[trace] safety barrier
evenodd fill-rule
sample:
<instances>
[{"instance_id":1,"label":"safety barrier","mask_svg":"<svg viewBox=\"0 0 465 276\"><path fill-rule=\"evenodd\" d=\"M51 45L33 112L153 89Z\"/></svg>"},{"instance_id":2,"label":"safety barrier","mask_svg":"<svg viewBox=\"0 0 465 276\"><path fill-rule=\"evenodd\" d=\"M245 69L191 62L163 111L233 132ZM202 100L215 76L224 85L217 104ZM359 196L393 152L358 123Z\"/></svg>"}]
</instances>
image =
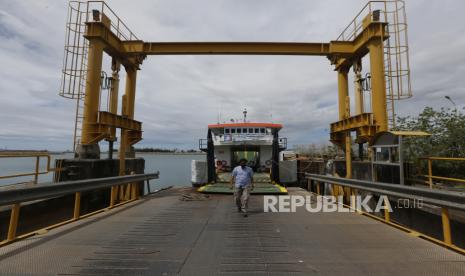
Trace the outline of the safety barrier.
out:
<instances>
[{"instance_id":1,"label":"safety barrier","mask_svg":"<svg viewBox=\"0 0 465 276\"><path fill-rule=\"evenodd\" d=\"M356 190L366 191L377 195L381 195L393 198L413 200L415 202L421 202L435 206L441 207L441 212L443 236L443 241L438 241L431 237L425 236L429 239L442 244L462 253L465 253L465 250L459 248L452 244L452 240L449 213L449 209L453 209L461 211L465 211L465 194L457 192L416 187L402 185L390 184L353 179L342 178L331 176L312 174L305 174L310 184L316 181L317 194L320 194L320 183L327 183L333 186L333 195L337 197L337 195L344 195L344 191L350 195L354 195ZM385 223L396 224L391 222L389 210L385 209L384 216ZM342 187L346 188L350 191L345 191Z\"/></svg>"},{"instance_id":2,"label":"safety barrier","mask_svg":"<svg viewBox=\"0 0 465 276\"><path fill-rule=\"evenodd\" d=\"M428 183L431 190L434 186L434 180L439 180L451 182L465 183L465 179L448 177L440 176L435 176L433 173L433 161L448 161L461 162L465 161L465 158L440 157L426 157L422 158L419 159L423 160L426 160L428 165L428 174L422 176L428 179Z\"/></svg>"},{"instance_id":3,"label":"safety barrier","mask_svg":"<svg viewBox=\"0 0 465 276\"><path fill-rule=\"evenodd\" d=\"M6 240L0 242L1 245L23 238L34 235L37 231L18 236L16 234L19 218L21 203L37 200L43 200L73 194L75 195L73 215L73 218L46 228L49 229L72 222L84 217L87 217L94 214L138 199L139 195L138 187L137 183L150 180L159 178L159 173L153 173L151 174L142 174L112 177L61 182L43 185L39 184L33 187L20 188L0 191L0 206L12 205L9 226ZM89 191L104 189L105 188L111 188L111 192L110 203L108 207L85 215L80 215L81 193ZM116 204L116 200L118 193L118 189L120 186L129 191L130 196L120 203ZM125 187L120 185L127 185Z\"/></svg>"},{"instance_id":4,"label":"safety barrier","mask_svg":"<svg viewBox=\"0 0 465 276\"><path fill-rule=\"evenodd\" d=\"M60 168L51 168L51 155L47 152L30 152L12 151L10 152L0 152L0 158L35 158L35 168L33 172L29 172L6 175L0 176L0 179L14 178L28 176L34 176L33 182L37 184L38 183L39 175L46 174L57 170ZM40 164L41 158L46 158L47 161L45 170L40 172Z\"/></svg>"}]
</instances>

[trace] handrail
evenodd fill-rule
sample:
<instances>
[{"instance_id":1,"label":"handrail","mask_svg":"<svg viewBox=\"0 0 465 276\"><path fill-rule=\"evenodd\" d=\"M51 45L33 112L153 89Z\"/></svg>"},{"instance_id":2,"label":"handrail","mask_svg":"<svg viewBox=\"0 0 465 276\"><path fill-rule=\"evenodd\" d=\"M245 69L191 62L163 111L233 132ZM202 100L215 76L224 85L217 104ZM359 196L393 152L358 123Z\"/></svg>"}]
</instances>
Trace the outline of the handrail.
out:
<instances>
[{"instance_id":1,"label":"handrail","mask_svg":"<svg viewBox=\"0 0 465 276\"><path fill-rule=\"evenodd\" d=\"M3 152L0 152L0 158L36 158L35 163L35 170L32 172L22 173L7 175L0 176L0 179L14 178L19 177L30 176L34 176L34 183L38 184L38 179L39 175L49 173L58 170L58 168L51 168L51 157L48 152L26 151L7 151ZM40 171L40 158L47 158L46 168L44 171Z\"/></svg>"},{"instance_id":2,"label":"handrail","mask_svg":"<svg viewBox=\"0 0 465 276\"><path fill-rule=\"evenodd\" d=\"M433 190L425 188L393 184L389 184L355 179L350 179L330 176L306 173L307 178L314 181L325 182L342 186L371 192L380 195L384 195L409 199L414 200L420 200L425 203L441 207L446 207L456 209L461 211L465 211L465 193L441 190Z\"/></svg>"},{"instance_id":3,"label":"handrail","mask_svg":"<svg viewBox=\"0 0 465 276\"><path fill-rule=\"evenodd\" d=\"M18 225L21 203L37 200L53 198L68 195L75 194L74 202L73 217L66 221L44 228L49 229L75 221L83 217L91 215L135 200L139 198L139 189L138 182L146 181L149 186L148 180L159 178L159 172L148 174L136 174L121 176L80 180L45 184L41 184L31 187L24 187L0 191L0 206L8 205L12 205L9 225L6 240L0 241L0 245L8 244L18 239L27 237L32 235L36 232L31 232L18 237L16 234ZM100 210L85 215L81 215L81 196L82 192L102 189L111 187L109 206ZM116 204L118 192L123 196L120 203Z\"/></svg>"},{"instance_id":4,"label":"handrail","mask_svg":"<svg viewBox=\"0 0 465 276\"><path fill-rule=\"evenodd\" d=\"M151 174L141 174L121 176L101 178L72 181L67 181L50 184L43 184L32 187L24 187L0 191L0 206L36 200L40 199L44 199L72 194L78 192L82 192L112 187L113 186L126 184L132 182L136 182L145 181L158 178L160 173L153 173Z\"/></svg>"},{"instance_id":5,"label":"handrail","mask_svg":"<svg viewBox=\"0 0 465 276\"><path fill-rule=\"evenodd\" d=\"M453 245L451 232L449 212L449 208L461 211L465 211L465 193L456 192L408 186L403 185L391 184L361 180L343 178L331 176L306 173L306 177L309 181L324 182L333 185L333 195L338 193L334 186L340 186L358 190L368 191L378 195L391 196L400 199L406 199L413 200L417 202L422 202L436 206L441 207L441 217L443 232L443 242L430 237L429 239L443 244L454 250L457 250L463 253L463 250ZM384 216L385 223L391 223L389 211L385 209ZM321 186L317 185L318 194ZM350 194L354 193L350 190Z\"/></svg>"},{"instance_id":6,"label":"handrail","mask_svg":"<svg viewBox=\"0 0 465 276\"><path fill-rule=\"evenodd\" d=\"M465 183L465 179L448 177L438 176L433 175L433 162L434 160L441 161L465 161L465 158L457 157L421 157L420 160L427 160L428 166L428 174L422 176L427 178L430 189L432 189L434 185L433 180L435 179L449 181L463 183Z\"/></svg>"}]
</instances>

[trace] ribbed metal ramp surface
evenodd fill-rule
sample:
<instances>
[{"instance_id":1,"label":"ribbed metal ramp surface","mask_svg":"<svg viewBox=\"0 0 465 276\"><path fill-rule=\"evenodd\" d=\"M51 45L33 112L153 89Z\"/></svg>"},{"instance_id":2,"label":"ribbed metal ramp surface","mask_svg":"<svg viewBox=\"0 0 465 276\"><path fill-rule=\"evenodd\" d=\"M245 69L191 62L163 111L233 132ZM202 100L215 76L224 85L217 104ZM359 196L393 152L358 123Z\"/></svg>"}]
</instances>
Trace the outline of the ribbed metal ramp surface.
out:
<instances>
[{"instance_id":1,"label":"ribbed metal ramp surface","mask_svg":"<svg viewBox=\"0 0 465 276\"><path fill-rule=\"evenodd\" d=\"M287 189L284 187L277 184L273 184L270 178L270 175L265 173L255 173L253 177L254 179L254 190L251 190L251 194L287 194ZM200 192L205 193L228 194L233 194L233 189L231 189L230 180L231 182L231 173L219 173L217 176L217 183L204 185L197 190Z\"/></svg>"},{"instance_id":2,"label":"ribbed metal ramp surface","mask_svg":"<svg viewBox=\"0 0 465 276\"><path fill-rule=\"evenodd\" d=\"M253 190L251 190L250 194L286 194L288 190L284 187L276 184L266 183L256 183ZM213 184L209 184L198 188L198 191L204 193L230 194L233 194L233 189L231 189L230 183L217 183Z\"/></svg>"},{"instance_id":3,"label":"ribbed metal ramp surface","mask_svg":"<svg viewBox=\"0 0 465 276\"><path fill-rule=\"evenodd\" d=\"M250 217L245 218L236 212L230 195L212 195L205 200L189 201L180 201L181 191L172 189L140 201L54 230L42 235L31 238L0 248L0 275L465 275L465 257L453 252L366 217L352 213L309 213L305 211L294 213L263 213L262 196L252 196ZM300 189L293 189L290 194L308 194Z\"/></svg>"}]
</instances>

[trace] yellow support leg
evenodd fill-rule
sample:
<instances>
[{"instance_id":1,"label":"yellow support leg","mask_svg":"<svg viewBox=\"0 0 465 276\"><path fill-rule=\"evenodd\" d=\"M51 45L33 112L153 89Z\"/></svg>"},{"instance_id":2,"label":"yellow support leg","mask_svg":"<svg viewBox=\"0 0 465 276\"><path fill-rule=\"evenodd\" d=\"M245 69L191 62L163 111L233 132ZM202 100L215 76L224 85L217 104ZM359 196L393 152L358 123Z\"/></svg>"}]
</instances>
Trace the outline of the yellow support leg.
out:
<instances>
[{"instance_id":1,"label":"yellow support leg","mask_svg":"<svg viewBox=\"0 0 465 276\"><path fill-rule=\"evenodd\" d=\"M125 187L125 191L124 200L126 200L126 201L130 199L131 185L132 184L126 184Z\"/></svg>"},{"instance_id":2,"label":"yellow support leg","mask_svg":"<svg viewBox=\"0 0 465 276\"><path fill-rule=\"evenodd\" d=\"M118 189L117 191L117 186L113 186L111 187L110 196L110 206L109 206L110 208L114 207L116 200Z\"/></svg>"},{"instance_id":3,"label":"yellow support leg","mask_svg":"<svg viewBox=\"0 0 465 276\"><path fill-rule=\"evenodd\" d=\"M35 168L34 183L35 184L39 183L38 182L39 170L40 162L40 158L38 155L36 158Z\"/></svg>"},{"instance_id":4,"label":"yellow support leg","mask_svg":"<svg viewBox=\"0 0 465 276\"><path fill-rule=\"evenodd\" d=\"M384 209L384 218L386 222L390 222L390 216L389 207L388 209ZM390 206L390 204L387 198L386 199L385 197L384 202L385 207Z\"/></svg>"},{"instance_id":5,"label":"yellow support leg","mask_svg":"<svg viewBox=\"0 0 465 276\"><path fill-rule=\"evenodd\" d=\"M428 159L428 175L429 185L430 189L433 189L433 185L432 170L432 160L430 159Z\"/></svg>"},{"instance_id":6,"label":"yellow support leg","mask_svg":"<svg viewBox=\"0 0 465 276\"><path fill-rule=\"evenodd\" d=\"M17 228L18 224L20 209L20 205L21 204L17 203L13 205L11 210L10 221L7 236L7 241L13 241L16 237Z\"/></svg>"},{"instance_id":7,"label":"yellow support leg","mask_svg":"<svg viewBox=\"0 0 465 276\"><path fill-rule=\"evenodd\" d=\"M75 220L79 219L80 215L81 192L76 192L75 195L74 210L73 215L73 219Z\"/></svg>"},{"instance_id":8,"label":"yellow support leg","mask_svg":"<svg viewBox=\"0 0 465 276\"><path fill-rule=\"evenodd\" d=\"M119 185L118 191L119 195L119 201L123 201L124 199L124 190L125 186L123 185Z\"/></svg>"},{"instance_id":9,"label":"yellow support leg","mask_svg":"<svg viewBox=\"0 0 465 276\"><path fill-rule=\"evenodd\" d=\"M443 207L441 210L442 222L443 230L443 234L444 242L449 245L452 245L452 241L450 224L450 220L449 213L448 209Z\"/></svg>"}]
</instances>

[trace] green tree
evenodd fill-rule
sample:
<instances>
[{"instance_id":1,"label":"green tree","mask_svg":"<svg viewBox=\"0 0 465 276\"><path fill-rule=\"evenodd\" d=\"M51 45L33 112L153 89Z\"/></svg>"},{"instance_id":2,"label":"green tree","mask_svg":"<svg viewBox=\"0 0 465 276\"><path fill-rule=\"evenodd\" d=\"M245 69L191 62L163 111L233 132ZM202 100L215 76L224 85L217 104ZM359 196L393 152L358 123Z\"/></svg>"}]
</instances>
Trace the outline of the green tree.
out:
<instances>
[{"instance_id":1,"label":"green tree","mask_svg":"<svg viewBox=\"0 0 465 276\"><path fill-rule=\"evenodd\" d=\"M393 130L420 130L432 134L428 139L418 139L418 142L411 141L417 156L430 156L453 157L465 157L465 114L461 111L457 109L448 109L442 108L439 110L435 110L431 107L425 107L423 111L416 117L409 116L405 117L398 117L397 122L397 127Z\"/></svg>"},{"instance_id":2,"label":"green tree","mask_svg":"<svg viewBox=\"0 0 465 276\"><path fill-rule=\"evenodd\" d=\"M420 174L425 174L427 170L426 162L420 162L419 157L465 157L465 115L463 111L456 109L447 109L443 108L436 110L430 107L425 107L423 111L417 116L398 117L396 128L392 130L404 130L413 131L418 130L427 132L432 135L427 138L418 138L412 137L404 139L404 149L405 159L415 164L419 164ZM433 161L433 175L462 178L465 178L465 162L461 161Z\"/></svg>"}]
</instances>

